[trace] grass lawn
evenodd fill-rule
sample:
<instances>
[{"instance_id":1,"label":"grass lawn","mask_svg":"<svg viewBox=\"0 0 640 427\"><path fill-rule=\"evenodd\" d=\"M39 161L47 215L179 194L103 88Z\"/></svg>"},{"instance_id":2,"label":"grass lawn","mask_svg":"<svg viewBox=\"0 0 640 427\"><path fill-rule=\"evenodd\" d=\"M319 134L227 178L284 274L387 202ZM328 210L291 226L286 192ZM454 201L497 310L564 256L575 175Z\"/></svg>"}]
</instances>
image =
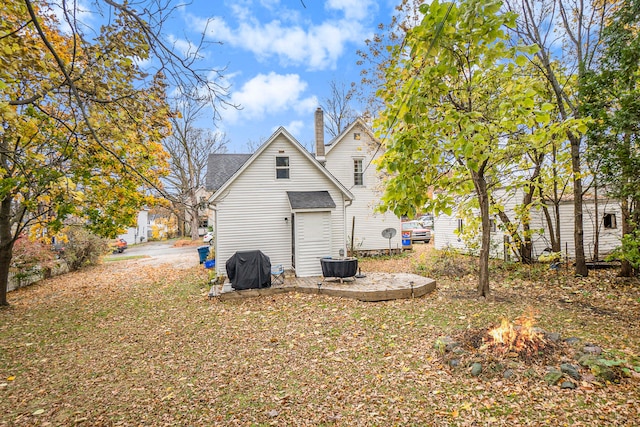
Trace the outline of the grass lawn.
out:
<instances>
[{"instance_id":1,"label":"grass lawn","mask_svg":"<svg viewBox=\"0 0 640 427\"><path fill-rule=\"evenodd\" d=\"M179 270L138 265L136 260L106 264L53 279L8 294L11 307L0 311L0 425L21 426L45 425L246 426L292 425L299 426L462 426L511 425L632 426L640 424L640 382L632 367L639 365L640 284L615 278L612 272L599 272L586 279L575 279L569 274L551 272L543 266L526 267L494 263L491 271L492 301L476 299L473 259L423 250L428 246L420 244L411 255L385 260L361 260L362 271L418 272L437 279L437 291L423 298L376 303L293 293L228 302L208 299L205 269ZM512 320L530 311L541 329L580 339L576 349L590 343L602 347L606 361L632 369L617 383L602 382L585 370L574 391L545 383L546 366L575 361L563 353L543 361L528 362L516 359L465 355L459 367L450 367L451 355L433 347L439 338L497 325L503 317ZM470 374L470 362L481 361L486 368L477 378ZM503 370L510 369L514 375L505 379Z\"/></svg>"}]
</instances>

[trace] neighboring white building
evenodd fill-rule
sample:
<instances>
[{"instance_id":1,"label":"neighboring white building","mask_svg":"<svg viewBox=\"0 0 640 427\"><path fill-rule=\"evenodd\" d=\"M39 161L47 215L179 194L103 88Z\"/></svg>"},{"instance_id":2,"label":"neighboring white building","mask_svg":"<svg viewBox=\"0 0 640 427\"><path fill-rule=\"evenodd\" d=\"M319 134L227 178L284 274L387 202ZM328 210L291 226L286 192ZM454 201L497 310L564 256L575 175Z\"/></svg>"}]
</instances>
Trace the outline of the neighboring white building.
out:
<instances>
[{"instance_id":1,"label":"neighboring white building","mask_svg":"<svg viewBox=\"0 0 640 427\"><path fill-rule=\"evenodd\" d=\"M124 239L129 245L142 243L148 241L150 229L149 226L149 209L145 208L138 213L137 222L135 227L129 227L125 233L118 235L118 237Z\"/></svg>"},{"instance_id":2,"label":"neighboring white building","mask_svg":"<svg viewBox=\"0 0 640 427\"><path fill-rule=\"evenodd\" d=\"M215 241L216 267L218 275L226 275L225 262L237 251L260 250L271 259L272 265L281 264L287 269L294 270L298 277L322 275L320 258L328 256L339 257L346 254L346 208L354 198L351 192L332 175L292 136L281 126L253 155L213 154L208 159L207 188L214 192L208 201L215 212Z\"/></svg>"},{"instance_id":3,"label":"neighboring white building","mask_svg":"<svg viewBox=\"0 0 640 427\"><path fill-rule=\"evenodd\" d=\"M359 118L348 127L326 147L326 155L323 151L320 138L316 135L316 157L320 159L325 158L326 162L325 167L344 185L352 192L355 198L352 204L347 207L347 247L351 248L351 240L352 228L355 228L354 237L354 251L377 252L385 251L390 247L394 250L401 250L401 219L390 212L378 213L374 210L380 204L381 188L381 181L374 162L383 153L380 144L364 121ZM390 240L382 236L382 230L392 228L396 230L395 236ZM321 122L316 126L322 126L321 118L315 118ZM322 115L322 110L315 113Z\"/></svg>"},{"instance_id":4,"label":"neighboring white building","mask_svg":"<svg viewBox=\"0 0 640 427\"><path fill-rule=\"evenodd\" d=\"M604 198L598 198L597 216L595 199L585 197L583 204L583 240L587 259L601 258L620 245L622 233L620 224L621 216L620 204L615 200ZM465 219L458 217L455 211L450 215L436 215L434 222L434 248L439 249L454 248L467 253L474 246L460 237L468 225ZM562 253L570 258L575 258L574 229L574 208L572 200L564 200L559 204L561 247ZM552 247L546 220L542 209L536 208L531 211L530 228L535 231L532 237L534 260L546 249ZM502 258L504 255L504 237L506 233L501 229L499 217L492 218L491 251L491 257ZM509 196L501 193L500 199L505 211L512 221L515 217L514 212L516 207L522 200L522 192ZM599 244L598 257L595 257L596 223L599 234ZM550 205L547 210L554 216L554 207ZM512 259L516 254L510 253ZM480 237L478 233L478 243Z\"/></svg>"},{"instance_id":5,"label":"neighboring white building","mask_svg":"<svg viewBox=\"0 0 640 427\"><path fill-rule=\"evenodd\" d=\"M208 200L212 194L211 192L206 190L207 189L203 186L196 188L196 198L199 204L198 211L198 235L202 236L212 229L214 228L214 222L215 218L213 210L208 205ZM185 222L189 228L191 224L191 209L185 209Z\"/></svg>"}]
</instances>

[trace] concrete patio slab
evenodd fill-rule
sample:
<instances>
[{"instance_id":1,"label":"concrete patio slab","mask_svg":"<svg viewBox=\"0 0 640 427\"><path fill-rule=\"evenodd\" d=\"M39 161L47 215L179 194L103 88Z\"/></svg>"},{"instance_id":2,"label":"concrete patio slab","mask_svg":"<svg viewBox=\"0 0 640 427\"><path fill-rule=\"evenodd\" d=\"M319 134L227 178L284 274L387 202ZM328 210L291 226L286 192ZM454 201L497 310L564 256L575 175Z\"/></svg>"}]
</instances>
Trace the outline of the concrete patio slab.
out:
<instances>
[{"instance_id":1,"label":"concrete patio slab","mask_svg":"<svg viewBox=\"0 0 640 427\"><path fill-rule=\"evenodd\" d=\"M409 273L369 273L365 276L353 279L346 279L342 282L334 280L324 280L322 276L305 278L287 277L284 284L265 288L236 291L232 289L229 283L211 289L210 296L217 297L224 301L260 296L274 295L286 292L298 292L356 299L363 301L379 301L415 298L423 296L435 290L436 286L436 280Z\"/></svg>"}]
</instances>

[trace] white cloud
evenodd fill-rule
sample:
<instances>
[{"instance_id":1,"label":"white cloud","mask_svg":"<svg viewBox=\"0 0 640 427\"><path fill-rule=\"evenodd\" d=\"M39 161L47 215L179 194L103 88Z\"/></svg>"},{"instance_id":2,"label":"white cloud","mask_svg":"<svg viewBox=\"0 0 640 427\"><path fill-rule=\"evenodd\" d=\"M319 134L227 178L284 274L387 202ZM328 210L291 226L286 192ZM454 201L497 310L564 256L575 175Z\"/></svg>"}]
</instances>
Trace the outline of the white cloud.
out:
<instances>
[{"instance_id":1,"label":"white cloud","mask_svg":"<svg viewBox=\"0 0 640 427\"><path fill-rule=\"evenodd\" d=\"M219 16L209 21L188 16L189 23L204 31L206 24L206 34L210 40L217 41L252 52L258 59L265 61L277 56L282 66L304 66L311 70L335 69L338 60L349 43L362 43L369 35L362 22L373 14L372 8L378 6L371 0L329 0L326 4L327 9L336 11L343 16L339 19L328 19L318 24L313 24L309 21L305 22L297 12L287 11L277 14L278 18L263 22L258 21L252 8L240 5L233 7L233 17L238 23L232 26L227 20ZM270 7L278 3L270 2Z\"/></svg>"},{"instance_id":2,"label":"white cloud","mask_svg":"<svg viewBox=\"0 0 640 427\"><path fill-rule=\"evenodd\" d=\"M252 52L258 59L265 60L273 56L277 56L283 65L306 65L310 70L335 69L338 58L343 54L345 44L349 42L360 42L363 38L363 28L357 23L349 23L345 21L340 21L331 23L327 22L317 26L313 26L305 30L301 26L286 27L279 21L272 21L264 25L255 23L241 23L237 30L232 30L223 22L210 26L208 32L211 39L219 40Z\"/></svg>"},{"instance_id":3,"label":"white cloud","mask_svg":"<svg viewBox=\"0 0 640 427\"><path fill-rule=\"evenodd\" d=\"M189 41L183 39L177 38L173 35L169 35L168 38L169 42L172 44L174 49L182 54L184 58L191 58L195 57L202 58L202 51L198 49L198 47Z\"/></svg>"},{"instance_id":4,"label":"white cloud","mask_svg":"<svg viewBox=\"0 0 640 427\"><path fill-rule=\"evenodd\" d=\"M327 0L324 8L331 10L337 10L344 13L344 18L348 20L356 19L357 20L363 20L372 14L371 8L376 7L377 3L371 0Z\"/></svg>"},{"instance_id":5,"label":"white cloud","mask_svg":"<svg viewBox=\"0 0 640 427\"><path fill-rule=\"evenodd\" d=\"M309 111L308 105L317 105L317 99L313 97L303 98L303 94L307 87L307 83L301 80L299 75L295 74L282 75L272 72L268 74L259 74L242 85L239 91L231 92L230 102L241 106L241 110L229 108L221 112L224 121L232 124L241 120L260 120L269 115L273 115L288 111Z\"/></svg>"},{"instance_id":6,"label":"white cloud","mask_svg":"<svg viewBox=\"0 0 640 427\"><path fill-rule=\"evenodd\" d=\"M287 131L293 135L297 139L299 139L298 135L300 135L305 128L304 122L300 120L292 120L288 125L284 126Z\"/></svg>"},{"instance_id":7,"label":"white cloud","mask_svg":"<svg viewBox=\"0 0 640 427\"><path fill-rule=\"evenodd\" d=\"M64 13L64 10L62 0L54 0L51 5L52 10L59 23L59 28L62 33L69 35L72 33L71 26L67 20L67 17L72 20L76 19L71 24L81 31L92 31L92 24L95 19L94 14L91 10L90 6L84 1L79 1L69 4L69 2L65 3L67 14Z\"/></svg>"}]
</instances>

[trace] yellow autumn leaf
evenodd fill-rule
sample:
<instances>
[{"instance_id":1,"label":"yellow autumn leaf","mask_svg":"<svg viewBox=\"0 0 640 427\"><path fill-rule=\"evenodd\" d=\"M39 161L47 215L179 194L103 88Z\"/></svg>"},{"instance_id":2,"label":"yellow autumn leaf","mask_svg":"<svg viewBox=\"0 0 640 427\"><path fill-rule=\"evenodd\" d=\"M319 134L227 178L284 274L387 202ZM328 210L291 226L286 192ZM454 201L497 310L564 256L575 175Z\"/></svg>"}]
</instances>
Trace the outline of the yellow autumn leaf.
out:
<instances>
[{"instance_id":1,"label":"yellow autumn leaf","mask_svg":"<svg viewBox=\"0 0 640 427\"><path fill-rule=\"evenodd\" d=\"M9 376L8 378L7 376L7 381L13 381L15 380L15 376Z\"/></svg>"}]
</instances>

